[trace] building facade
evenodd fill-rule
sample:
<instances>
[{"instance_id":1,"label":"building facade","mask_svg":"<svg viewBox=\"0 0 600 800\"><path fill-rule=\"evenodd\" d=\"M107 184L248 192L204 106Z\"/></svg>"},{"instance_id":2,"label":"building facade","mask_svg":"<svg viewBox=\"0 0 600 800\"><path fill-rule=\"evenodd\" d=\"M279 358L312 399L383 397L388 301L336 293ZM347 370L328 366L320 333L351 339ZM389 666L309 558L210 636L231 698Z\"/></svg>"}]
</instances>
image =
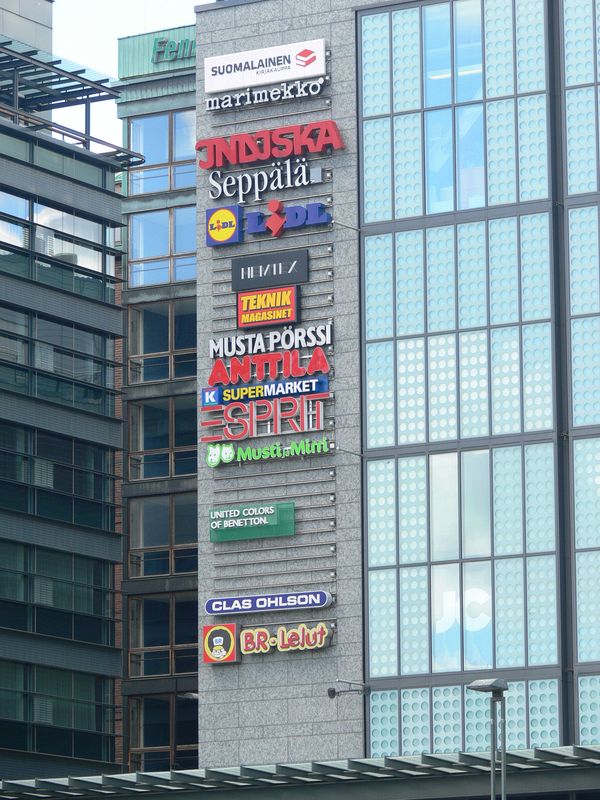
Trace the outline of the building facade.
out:
<instances>
[{"instance_id":1,"label":"building facade","mask_svg":"<svg viewBox=\"0 0 600 800\"><path fill-rule=\"evenodd\" d=\"M145 156L143 168L129 170L123 184L128 256L123 271L124 287L122 296L127 318L124 394L128 427L128 455L123 493L123 510L128 532L123 600L124 616L126 620L124 706L127 723L127 764L131 770L162 770L197 767L197 640L196 419L196 278L194 129L195 125L195 29L193 26L130 37L119 40L119 90L118 113L124 124L124 140Z\"/></svg>"},{"instance_id":2,"label":"building facade","mask_svg":"<svg viewBox=\"0 0 600 800\"><path fill-rule=\"evenodd\" d=\"M507 679L508 746L513 749L599 742L600 641L592 597L599 552L600 468L600 272L598 250L598 24L592 3L579 0L471 0L365 3L226 0L197 8L198 270L200 430L198 514L200 626L205 626L199 677L200 764L209 766L486 749L489 745L487 700L465 688L473 679L494 675ZM326 695L337 679L365 682L371 694ZM333 596L335 604L319 607L317 599L272 599L289 592ZM291 504L295 526L278 521L285 503Z\"/></svg>"}]
</instances>

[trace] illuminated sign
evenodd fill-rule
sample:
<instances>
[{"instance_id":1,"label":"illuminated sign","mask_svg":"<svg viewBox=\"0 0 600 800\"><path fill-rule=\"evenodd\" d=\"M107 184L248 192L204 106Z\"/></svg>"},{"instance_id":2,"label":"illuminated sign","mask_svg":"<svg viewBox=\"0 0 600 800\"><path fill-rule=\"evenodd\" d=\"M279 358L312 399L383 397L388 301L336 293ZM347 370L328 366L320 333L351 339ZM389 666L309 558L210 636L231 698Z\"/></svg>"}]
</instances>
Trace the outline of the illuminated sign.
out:
<instances>
[{"instance_id":1,"label":"illuminated sign","mask_svg":"<svg viewBox=\"0 0 600 800\"><path fill-rule=\"evenodd\" d=\"M313 628L303 623L296 626L280 626L274 631L264 627L250 628L243 629L240 634L240 649L242 655L257 654L267 654L274 651L283 653L297 651L310 651L324 648L330 641L331 628L324 622L319 622Z\"/></svg>"},{"instance_id":2,"label":"illuminated sign","mask_svg":"<svg viewBox=\"0 0 600 800\"><path fill-rule=\"evenodd\" d=\"M260 253L255 255L232 258L232 290L237 291L242 291L247 289L266 288L303 283L308 281L308 249Z\"/></svg>"},{"instance_id":3,"label":"illuminated sign","mask_svg":"<svg viewBox=\"0 0 600 800\"><path fill-rule=\"evenodd\" d=\"M343 149L344 143L336 123L332 120L322 120L302 125L293 125L270 130L261 130L254 133L245 133L233 134L228 137L215 137L197 140L195 148L199 155L199 166L203 169L211 170L228 165L249 164L289 158L306 154L323 152L326 148ZM205 150L206 154L203 159L199 154Z\"/></svg>"},{"instance_id":4,"label":"illuminated sign","mask_svg":"<svg viewBox=\"0 0 600 800\"><path fill-rule=\"evenodd\" d=\"M237 297L237 323L239 328L285 325L299 320L298 307L299 294L296 285L272 290L252 290L239 293Z\"/></svg>"},{"instance_id":5,"label":"illuminated sign","mask_svg":"<svg viewBox=\"0 0 600 800\"><path fill-rule=\"evenodd\" d=\"M251 400L273 397L283 397L299 395L309 395L329 391L329 382L327 377L312 377L300 379L270 382L259 384L243 384L227 388L223 387L201 389L201 406L205 409L213 406L224 405L234 402L247 402Z\"/></svg>"},{"instance_id":6,"label":"illuminated sign","mask_svg":"<svg viewBox=\"0 0 600 800\"><path fill-rule=\"evenodd\" d=\"M170 62L183 59L195 58L196 52L196 44L195 39L183 39L179 41L172 40L162 37L154 39L152 58L152 63Z\"/></svg>"},{"instance_id":7,"label":"illuminated sign","mask_svg":"<svg viewBox=\"0 0 600 800\"><path fill-rule=\"evenodd\" d=\"M205 613L210 615L233 614L244 614L257 612L295 610L299 608L322 608L330 606L333 601L331 594L325 591L317 590L317 591L232 597L210 598L204 605Z\"/></svg>"},{"instance_id":8,"label":"illuminated sign","mask_svg":"<svg viewBox=\"0 0 600 800\"><path fill-rule=\"evenodd\" d=\"M333 328L331 323L303 327L289 328L282 330L277 330L266 333L255 332L209 340L209 353L211 358L219 358L267 353L279 349L287 350L331 345Z\"/></svg>"},{"instance_id":9,"label":"illuminated sign","mask_svg":"<svg viewBox=\"0 0 600 800\"><path fill-rule=\"evenodd\" d=\"M207 466L215 468L221 464L256 462L271 460L281 460L296 457L310 456L320 454L327 454L331 452L333 445L325 436L320 439L305 439L298 441L293 441L285 445L279 442L259 447L245 446L237 446L230 442L224 443L208 444L206 459Z\"/></svg>"},{"instance_id":10,"label":"illuminated sign","mask_svg":"<svg viewBox=\"0 0 600 800\"><path fill-rule=\"evenodd\" d=\"M203 626L203 662L213 664L235 663L239 661L239 657L237 635L237 625L234 623L226 623L217 625L207 625Z\"/></svg>"},{"instance_id":11,"label":"illuminated sign","mask_svg":"<svg viewBox=\"0 0 600 800\"><path fill-rule=\"evenodd\" d=\"M271 102L280 102L302 98L319 96L325 84L325 77L312 80L298 80L291 82L284 82L272 87L255 89L247 88L243 92L206 96L205 101L205 110L209 112L249 106L261 105Z\"/></svg>"},{"instance_id":12,"label":"illuminated sign","mask_svg":"<svg viewBox=\"0 0 600 800\"><path fill-rule=\"evenodd\" d=\"M283 502L281 503L258 503L215 508L209 511L210 542L222 542L284 536L291 536L295 534L295 502Z\"/></svg>"},{"instance_id":13,"label":"illuminated sign","mask_svg":"<svg viewBox=\"0 0 600 800\"><path fill-rule=\"evenodd\" d=\"M211 246L227 245L242 242L243 234L242 222L243 218L242 209L238 206L229 206L231 207L212 208L206 210L206 245Z\"/></svg>"},{"instance_id":14,"label":"illuminated sign","mask_svg":"<svg viewBox=\"0 0 600 800\"><path fill-rule=\"evenodd\" d=\"M264 192L303 188L315 184L323 183L323 175L321 166L309 166L305 157L281 162L272 162L270 170L264 169L253 172L247 172L224 175L222 170L214 170L209 173L209 196L211 200L230 199L235 198L239 204L251 200L258 202L262 199Z\"/></svg>"},{"instance_id":15,"label":"illuminated sign","mask_svg":"<svg viewBox=\"0 0 600 800\"><path fill-rule=\"evenodd\" d=\"M281 79L288 80L307 79L326 75L325 40L318 39L211 57L204 59L204 88L207 95L234 89L265 85Z\"/></svg>"},{"instance_id":16,"label":"illuminated sign","mask_svg":"<svg viewBox=\"0 0 600 800\"><path fill-rule=\"evenodd\" d=\"M322 347L315 347L304 365L301 361L301 354L299 350L286 350L231 358L227 364L222 358L215 361L208 379L209 386L236 384L241 382L249 383L254 379L259 382L270 379L274 380L280 377L287 378L301 378L318 373L329 374L330 366L324 351Z\"/></svg>"}]
</instances>

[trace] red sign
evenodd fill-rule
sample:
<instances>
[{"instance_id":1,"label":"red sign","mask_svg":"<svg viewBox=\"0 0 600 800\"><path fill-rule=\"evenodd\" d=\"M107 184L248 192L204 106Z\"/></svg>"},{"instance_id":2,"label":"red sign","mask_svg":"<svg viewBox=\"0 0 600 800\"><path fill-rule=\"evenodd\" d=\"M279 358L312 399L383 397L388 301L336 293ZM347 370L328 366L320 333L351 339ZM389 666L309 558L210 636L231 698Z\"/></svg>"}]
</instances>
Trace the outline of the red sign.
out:
<instances>
[{"instance_id":1,"label":"red sign","mask_svg":"<svg viewBox=\"0 0 600 800\"><path fill-rule=\"evenodd\" d=\"M322 347L315 347L312 352L306 365L301 363L301 351L297 349L247 355L240 357L233 357L228 360L218 358L215 362L208 379L209 386L225 385L241 383L249 383L253 380L260 382L266 380L274 380L280 377L285 378L300 378L318 373L329 374L330 368L325 352Z\"/></svg>"},{"instance_id":2,"label":"red sign","mask_svg":"<svg viewBox=\"0 0 600 800\"><path fill-rule=\"evenodd\" d=\"M263 130L252 133L233 134L229 137L217 137L199 140L194 147L198 153L206 149L206 158L199 160L199 166L204 169L213 169L227 165L247 164L257 162L288 158L306 153L319 153L329 146L335 149L344 149L344 144L336 123L331 120L324 120L303 125L296 125L278 128L273 130Z\"/></svg>"},{"instance_id":3,"label":"red sign","mask_svg":"<svg viewBox=\"0 0 600 800\"><path fill-rule=\"evenodd\" d=\"M237 636L237 625L234 623L224 623L217 625L207 625L203 626L203 662L213 664L234 663L239 661L238 643Z\"/></svg>"},{"instance_id":4,"label":"red sign","mask_svg":"<svg viewBox=\"0 0 600 800\"><path fill-rule=\"evenodd\" d=\"M237 312L238 328L244 328L265 326L284 325L298 321L298 296L296 285L273 290L256 290L237 293Z\"/></svg>"},{"instance_id":5,"label":"red sign","mask_svg":"<svg viewBox=\"0 0 600 800\"><path fill-rule=\"evenodd\" d=\"M295 627L279 626L275 633L263 627L245 629L241 631L240 636L241 651L243 655L254 654L267 654L273 651L277 651L283 653L287 652L313 650L322 649L327 644L330 631L326 623L320 622L315 626L309 628L307 624L302 623Z\"/></svg>"}]
</instances>

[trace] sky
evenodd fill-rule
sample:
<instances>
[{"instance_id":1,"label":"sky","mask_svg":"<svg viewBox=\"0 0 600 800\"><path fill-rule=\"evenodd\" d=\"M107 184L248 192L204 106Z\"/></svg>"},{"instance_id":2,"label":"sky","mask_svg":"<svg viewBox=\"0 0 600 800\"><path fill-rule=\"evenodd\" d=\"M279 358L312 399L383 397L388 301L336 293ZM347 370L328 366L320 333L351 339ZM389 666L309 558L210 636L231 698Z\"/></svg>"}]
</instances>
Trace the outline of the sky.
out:
<instances>
[{"instance_id":1,"label":"sky","mask_svg":"<svg viewBox=\"0 0 600 800\"><path fill-rule=\"evenodd\" d=\"M53 7L53 53L57 55L93 69L113 78L117 77L117 40L121 37L195 23L194 7L203 0L55 0ZM92 135L115 144L121 144L121 123L117 120L113 102L107 101L92 105ZM78 129L83 127L83 109L72 109L55 116L56 121Z\"/></svg>"}]
</instances>

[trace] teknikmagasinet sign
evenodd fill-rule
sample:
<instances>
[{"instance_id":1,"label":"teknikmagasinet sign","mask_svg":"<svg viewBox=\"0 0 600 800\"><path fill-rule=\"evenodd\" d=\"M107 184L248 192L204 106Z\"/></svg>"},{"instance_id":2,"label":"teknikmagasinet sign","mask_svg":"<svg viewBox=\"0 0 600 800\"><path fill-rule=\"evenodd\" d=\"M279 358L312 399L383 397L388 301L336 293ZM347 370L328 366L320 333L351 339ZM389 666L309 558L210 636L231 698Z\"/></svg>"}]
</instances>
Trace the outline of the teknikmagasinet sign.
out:
<instances>
[{"instance_id":1,"label":"teknikmagasinet sign","mask_svg":"<svg viewBox=\"0 0 600 800\"><path fill-rule=\"evenodd\" d=\"M308 268L309 258L307 249L259 253L254 255L236 257L232 259L232 290L238 292L251 289L269 288L308 282Z\"/></svg>"},{"instance_id":2,"label":"teknikmagasinet sign","mask_svg":"<svg viewBox=\"0 0 600 800\"><path fill-rule=\"evenodd\" d=\"M259 502L251 504L213 508L209 512L210 542L222 542L284 536L291 536L295 534L295 502L272 503Z\"/></svg>"},{"instance_id":3,"label":"teknikmagasinet sign","mask_svg":"<svg viewBox=\"0 0 600 800\"><path fill-rule=\"evenodd\" d=\"M244 614L269 611L282 611L302 609L318 609L330 606L333 601L331 594L323 590L311 591L232 597L209 598L205 603L205 613L212 615Z\"/></svg>"}]
</instances>

